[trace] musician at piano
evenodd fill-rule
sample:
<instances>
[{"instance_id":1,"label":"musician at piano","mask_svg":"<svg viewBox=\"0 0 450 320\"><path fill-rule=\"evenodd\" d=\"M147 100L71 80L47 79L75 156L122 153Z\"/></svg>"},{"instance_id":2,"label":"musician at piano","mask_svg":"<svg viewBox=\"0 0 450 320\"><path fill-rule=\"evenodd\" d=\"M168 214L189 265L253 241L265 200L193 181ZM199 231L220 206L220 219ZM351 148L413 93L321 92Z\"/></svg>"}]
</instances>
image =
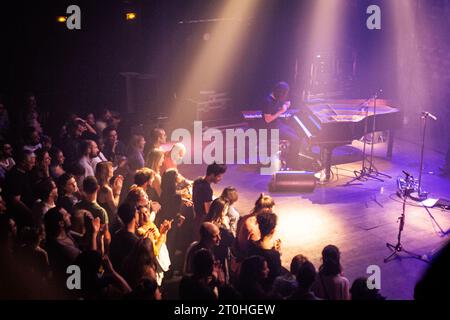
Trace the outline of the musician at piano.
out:
<instances>
[{"instance_id":1,"label":"musician at piano","mask_svg":"<svg viewBox=\"0 0 450 320\"><path fill-rule=\"evenodd\" d=\"M290 88L287 82L279 82L274 87L272 91L265 99L262 106L264 125L267 129L278 129L280 140L286 140L290 142L290 145L288 153L288 161L296 158L301 145L301 139L293 127L289 124L289 120L284 119L280 116L287 112L291 104L292 103L288 100Z\"/></svg>"}]
</instances>

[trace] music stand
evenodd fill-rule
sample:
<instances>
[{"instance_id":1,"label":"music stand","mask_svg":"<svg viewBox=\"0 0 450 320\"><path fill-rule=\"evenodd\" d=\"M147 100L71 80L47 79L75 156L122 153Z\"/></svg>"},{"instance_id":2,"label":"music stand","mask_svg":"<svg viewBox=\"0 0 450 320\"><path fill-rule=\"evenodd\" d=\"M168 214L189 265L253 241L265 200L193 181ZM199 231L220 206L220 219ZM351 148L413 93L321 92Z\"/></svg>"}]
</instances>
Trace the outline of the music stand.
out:
<instances>
[{"instance_id":1,"label":"music stand","mask_svg":"<svg viewBox=\"0 0 450 320\"><path fill-rule=\"evenodd\" d=\"M357 180L362 181L366 181L372 179L384 182L384 180L378 177L379 175L383 176L387 178L393 178L386 174L379 172L373 164L374 148L374 138L376 127L376 116L377 100L379 93L383 91L381 90L371 97L364 102L363 105L367 102L373 99L373 108L372 135L372 141L370 153L370 160L367 160L370 164L370 166L366 168L366 155L367 141L366 137L369 133L368 130L369 106L365 107L366 111L365 117L363 145L363 157L361 170L357 171L354 171L355 177L344 185L350 185Z\"/></svg>"}]
</instances>

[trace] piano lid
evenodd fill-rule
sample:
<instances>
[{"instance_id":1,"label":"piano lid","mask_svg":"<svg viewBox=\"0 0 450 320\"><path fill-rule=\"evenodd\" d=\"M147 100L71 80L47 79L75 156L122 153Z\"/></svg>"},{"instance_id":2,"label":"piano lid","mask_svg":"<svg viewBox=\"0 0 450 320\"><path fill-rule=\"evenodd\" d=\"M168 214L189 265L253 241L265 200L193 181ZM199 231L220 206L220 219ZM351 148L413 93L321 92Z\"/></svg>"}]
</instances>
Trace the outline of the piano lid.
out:
<instances>
[{"instance_id":1,"label":"piano lid","mask_svg":"<svg viewBox=\"0 0 450 320\"><path fill-rule=\"evenodd\" d=\"M366 100L324 100L318 101L306 103L306 107L323 123L332 122L358 122L362 120L367 116L374 116L374 105L373 100L368 101ZM391 106L389 101L381 99L377 99L376 108L375 113L378 115L398 112L399 110Z\"/></svg>"}]
</instances>

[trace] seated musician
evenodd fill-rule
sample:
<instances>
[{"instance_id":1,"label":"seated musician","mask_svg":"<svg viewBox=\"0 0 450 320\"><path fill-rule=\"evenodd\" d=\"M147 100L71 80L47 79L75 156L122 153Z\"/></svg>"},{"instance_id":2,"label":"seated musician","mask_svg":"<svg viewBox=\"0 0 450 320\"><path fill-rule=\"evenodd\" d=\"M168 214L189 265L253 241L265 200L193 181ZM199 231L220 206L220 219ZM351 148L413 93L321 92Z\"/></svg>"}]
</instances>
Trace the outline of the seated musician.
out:
<instances>
[{"instance_id":1,"label":"seated musician","mask_svg":"<svg viewBox=\"0 0 450 320\"><path fill-rule=\"evenodd\" d=\"M301 143L301 139L293 127L291 127L286 119L281 119L280 116L288 111L290 104L288 97L290 88L286 82L280 82L275 85L272 92L265 99L262 106L265 127L268 129L279 129L279 136L280 140L287 140L290 144L287 161L291 163L296 159Z\"/></svg>"}]
</instances>

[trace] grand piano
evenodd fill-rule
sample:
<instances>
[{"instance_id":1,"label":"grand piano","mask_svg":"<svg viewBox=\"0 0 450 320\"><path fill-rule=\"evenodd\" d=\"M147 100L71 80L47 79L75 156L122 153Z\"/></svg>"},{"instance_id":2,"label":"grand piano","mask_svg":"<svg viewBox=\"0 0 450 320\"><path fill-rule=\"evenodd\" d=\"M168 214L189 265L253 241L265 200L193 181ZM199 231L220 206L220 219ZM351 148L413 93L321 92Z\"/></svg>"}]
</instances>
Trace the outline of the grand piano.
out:
<instances>
[{"instance_id":1,"label":"grand piano","mask_svg":"<svg viewBox=\"0 0 450 320\"><path fill-rule=\"evenodd\" d=\"M382 131L389 131L389 137L387 151L387 158L391 159L394 140L394 132L401 126L402 122L400 110L392 106L389 100L377 99L375 113L373 100L330 100L320 99L309 101L300 108L291 110L286 114L285 118L293 119L299 129L299 132L304 135L310 146L318 146L320 149L320 161L325 172L325 179L329 180L331 176L331 161L334 148L344 145L351 144L353 140L359 139L367 133ZM248 119L262 118L261 111L243 111L244 118Z\"/></svg>"}]
</instances>

